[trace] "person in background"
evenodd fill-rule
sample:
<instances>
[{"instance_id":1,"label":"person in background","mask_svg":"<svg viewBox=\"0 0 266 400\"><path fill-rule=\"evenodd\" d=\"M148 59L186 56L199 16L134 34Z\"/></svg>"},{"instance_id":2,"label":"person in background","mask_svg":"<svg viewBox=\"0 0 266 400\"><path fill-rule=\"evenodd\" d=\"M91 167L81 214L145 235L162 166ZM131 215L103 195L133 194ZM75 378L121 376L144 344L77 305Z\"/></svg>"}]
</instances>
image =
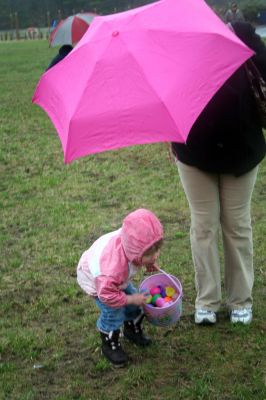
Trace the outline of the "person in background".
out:
<instances>
[{"instance_id":1,"label":"person in background","mask_svg":"<svg viewBox=\"0 0 266 400\"><path fill-rule=\"evenodd\" d=\"M239 22L240 22L245 20L243 14L239 8L236 2L232 2L231 7L232 8L229 8L225 14L224 19L226 23Z\"/></svg>"},{"instance_id":2,"label":"person in background","mask_svg":"<svg viewBox=\"0 0 266 400\"><path fill-rule=\"evenodd\" d=\"M127 216L123 221L122 228L102 236L82 255L77 268L77 281L86 294L93 298L100 310L100 315L97 322L97 326L102 340L102 351L106 358L115 366L124 366L128 360L128 356L121 347L120 338L120 330L123 324L124 336L138 346L147 346L152 341L143 333L142 322L144 315L141 306L145 304L147 298L145 293L139 293L130 280L143 265L149 272L158 271L157 260L159 256L163 238L163 228L159 220L151 211L144 209L138 209Z\"/></svg>"},{"instance_id":3,"label":"person in background","mask_svg":"<svg viewBox=\"0 0 266 400\"><path fill-rule=\"evenodd\" d=\"M224 259L224 285L227 305L231 323L249 324L252 320L252 307L253 301L252 292L254 280L253 261L253 246L250 210L252 193L258 172L258 166L265 156L266 146L261 124L253 94L243 65L228 79L207 105L192 127L186 144L172 143L172 150L175 157L181 181L189 204L191 215L190 239L195 273L196 298L195 303L195 324L215 324L222 299L220 264L218 246L218 234L221 227ZM232 27L239 38L256 52L252 59L266 81L266 47L252 25L246 22L232 22Z\"/></svg>"},{"instance_id":4,"label":"person in background","mask_svg":"<svg viewBox=\"0 0 266 400\"><path fill-rule=\"evenodd\" d=\"M73 50L73 46L68 44L64 44L66 45L61 46L58 53L52 60L46 70L48 70L54 66L59 62L61 61Z\"/></svg>"}]
</instances>

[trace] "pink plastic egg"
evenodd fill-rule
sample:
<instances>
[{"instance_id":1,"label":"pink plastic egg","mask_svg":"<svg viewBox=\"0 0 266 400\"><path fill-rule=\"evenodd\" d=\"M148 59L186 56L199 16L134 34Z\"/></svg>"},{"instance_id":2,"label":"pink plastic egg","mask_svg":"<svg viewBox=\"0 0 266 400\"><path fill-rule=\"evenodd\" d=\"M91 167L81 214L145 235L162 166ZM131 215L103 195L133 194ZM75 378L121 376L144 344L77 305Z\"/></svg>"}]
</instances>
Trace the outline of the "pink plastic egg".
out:
<instances>
[{"instance_id":1,"label":"pink plastic egg","mask_svg":"<svg viewBox=\"0 0 266 400\"><path fill-rule=\"evenodd\" d=\"M156 299L155 304L157 307L164 307L165 303L164 299L161 297L160 297Z\"/></svg>"},{"instance_id":2,"label":"pink plastic egg","mask_svg":"<svg viewBox=\"0 0 266 400\"><path fill-rule=\"evenodd\" d=\"M153 296L157 294L160 294L160 288L158 287L152 287L150 290L150 294Z\"/></svg>"}]
</instances>

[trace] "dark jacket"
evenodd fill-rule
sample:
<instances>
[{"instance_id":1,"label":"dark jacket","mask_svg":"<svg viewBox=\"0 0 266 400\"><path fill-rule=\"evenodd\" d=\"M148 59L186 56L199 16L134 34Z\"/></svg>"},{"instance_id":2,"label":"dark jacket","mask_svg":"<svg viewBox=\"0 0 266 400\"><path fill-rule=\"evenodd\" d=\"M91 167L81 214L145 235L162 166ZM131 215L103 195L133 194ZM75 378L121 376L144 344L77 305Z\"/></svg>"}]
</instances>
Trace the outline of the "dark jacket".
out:
<instances>
[{"instance_id":1,"label":"dark jacket","mask_svg":"<svg viewBox=\"0 0 266 400\"><path fill-rule=\"evenodd\" d=\"M47 69L47 70L49 69L65 58L72 50L74 48L70 45L62 45L64 46L60 47L58 54L53 58Z\"/></svg>"},{"instance_id":2,"label":"dark jacket","mask_svg":"<svg viewBox=\"0 0 266 400\"><path fill-rule=\"evenodd\" d=\"M246 74L244 66L241 66L226 82L214 96L205 108L194 124L189 134L187 144L172 143L172 148L174 153L181 162L197 167L202 170L213 173L228 173L238 176L248 172L252 169L264 158L266 150L266 145L254 100ZM255 33L255 29L249 23L243 22L237 22L232 24L237 36L257 53L253 58L253 60L266 81L266 48L260 37Z\"/></svg>"}]
</instances>

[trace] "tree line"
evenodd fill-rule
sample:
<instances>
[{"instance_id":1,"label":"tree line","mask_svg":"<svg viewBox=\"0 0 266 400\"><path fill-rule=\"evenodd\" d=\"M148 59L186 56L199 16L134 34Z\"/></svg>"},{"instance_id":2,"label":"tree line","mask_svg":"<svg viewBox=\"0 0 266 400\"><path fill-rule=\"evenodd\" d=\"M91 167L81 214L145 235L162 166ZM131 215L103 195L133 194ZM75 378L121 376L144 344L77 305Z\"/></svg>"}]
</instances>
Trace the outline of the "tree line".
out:
<instances>
[{"instance_id":1,"label":"tree line","mask_svg":"<svg viewBox=\"0 0 266 400\"><path fill-rule=\"evenodd\" d=\"M154 2L156 0L41 0L0 0L0 30L7 30L19 28L23 29L31 26L38 27L49 27L55 21L65 18L70 15L80 12L93 12L102 15L104 15L125 10ZM266 5L265 0L238 0L239 5L248 20L254 20L258 12L262 9L266 9ZM206 0L208 4L221 10L227 8L230 1L226 0Z\"/></svg>"},{"instance_id":2,"label":"tree line","mask_svg":"<svg viewBox=\"0 0 266 400\"><path fill-rule=\"evenodd\" d=\"M80 12L92 12L103 15L125 10L150 3L154 2L154 0L70 0L0 0L0 30L16 29L16 24L19 24L19 28L23 29L31 26L40 27L46 27L53 23L53 21L63 19L70 15Z\"/></svg>"}]
</instances>

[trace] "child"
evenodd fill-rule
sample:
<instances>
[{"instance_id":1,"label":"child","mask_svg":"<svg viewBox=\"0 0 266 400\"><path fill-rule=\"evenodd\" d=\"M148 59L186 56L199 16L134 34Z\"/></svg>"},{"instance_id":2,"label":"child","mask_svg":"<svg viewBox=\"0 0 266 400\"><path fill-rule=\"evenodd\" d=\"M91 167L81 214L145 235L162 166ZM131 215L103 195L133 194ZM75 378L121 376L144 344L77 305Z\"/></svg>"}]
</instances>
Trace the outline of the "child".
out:
<instances>
[{"instance_id":1,"label":"child","mask_svg":"<svg viewBox=\"0 0 266 400\"><path fill-rule=\"evenodd\" d=\"M129 280L144 265L149 272L159 270L156 261L159 256L163 237L163 228L159 220L151 211L144 209L138 209L127 216L123 221L122 228L102 236L82 255L77 268L77 280L82 289L89 295L93 297L100 310L100 315L97 322L97 327L100 333L102 341L102 351L106 358L116 366L123 366L128 360L127 354L123 351L119 339L121 327L124 323L124 336L131 341L140 346L148 346L151 341L143 332L141 324L144 316L141 306L145 304L146 298L145 293L139 293Z\"/></svg>"}]
</instances>

